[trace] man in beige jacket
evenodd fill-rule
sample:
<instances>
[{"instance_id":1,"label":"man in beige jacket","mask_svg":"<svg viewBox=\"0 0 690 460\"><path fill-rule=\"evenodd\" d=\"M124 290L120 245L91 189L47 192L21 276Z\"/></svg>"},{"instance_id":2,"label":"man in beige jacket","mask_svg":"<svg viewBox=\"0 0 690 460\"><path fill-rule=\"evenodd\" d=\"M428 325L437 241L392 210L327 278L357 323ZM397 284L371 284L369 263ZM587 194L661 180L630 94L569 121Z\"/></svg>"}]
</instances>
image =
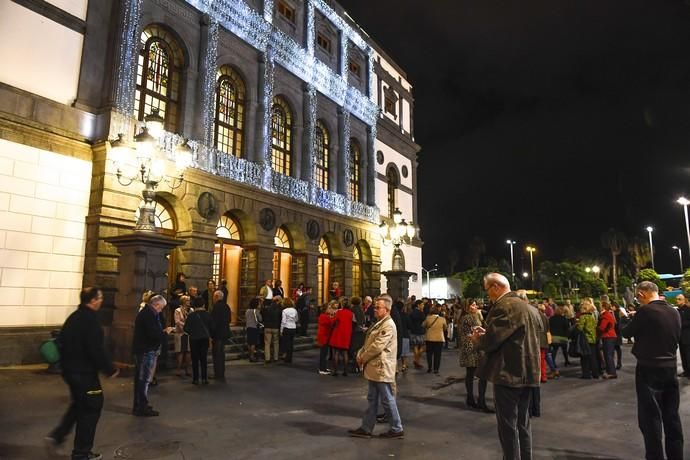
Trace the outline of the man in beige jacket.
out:
<instances>
[{"instance_id":1,"label":"man in beige jacket","mask_svg":"<svg viewBox=\"0 0 690 460\"><path fill-rule=\"evenodd\" d=\"M360 428L348 431L350 435L354 437L371 438L376 422L377 409L380 400L390 424L390 430L379 435L380 438L391 439L401 439L404 435L403 428L395 398L395 379L397 360L397 332L395 324L390 315L392 304L392 298L385 293L377 298L375 304L375 315L377 322L368 330L364 345L357 354L357 362L363 370L364 377L369 381L368 399L368 408L363 418Z\"/></svg>"}]
</instances>

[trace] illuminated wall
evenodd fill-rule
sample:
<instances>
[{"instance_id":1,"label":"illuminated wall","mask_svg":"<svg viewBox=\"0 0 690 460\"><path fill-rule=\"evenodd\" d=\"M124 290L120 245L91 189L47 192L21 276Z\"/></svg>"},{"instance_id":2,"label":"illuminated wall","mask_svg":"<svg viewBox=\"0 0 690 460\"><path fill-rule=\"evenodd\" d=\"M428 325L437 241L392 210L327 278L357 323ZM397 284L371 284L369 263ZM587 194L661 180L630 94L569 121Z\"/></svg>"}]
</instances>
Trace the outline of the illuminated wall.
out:
<instances>
[{"instance_id":1,"label":"illuminated wall","mask_svg":"<svg viewBox=\"0 0 690 460\"><path fill-rule=\"evenodd\" d=\"M79 291L82 285L85 243L85 218L87 214L91 176L90 162L6 141L0 139L0 326L41 326L61 324L79 302Z\"/></svg>"}]
</instances>

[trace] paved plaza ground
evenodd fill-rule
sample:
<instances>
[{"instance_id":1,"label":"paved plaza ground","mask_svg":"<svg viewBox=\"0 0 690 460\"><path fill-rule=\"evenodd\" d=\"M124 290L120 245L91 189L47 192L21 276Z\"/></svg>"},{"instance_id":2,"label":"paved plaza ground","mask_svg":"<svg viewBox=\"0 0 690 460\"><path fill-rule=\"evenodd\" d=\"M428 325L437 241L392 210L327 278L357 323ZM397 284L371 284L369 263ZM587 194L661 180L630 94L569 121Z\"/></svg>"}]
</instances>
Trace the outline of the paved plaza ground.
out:
<instances>
[{"instance_id":1,"label":"paved plaza ground","mask_svg":"<svg viewBox=\"0 0 690 460\"><path fill-rule=\"evenodd\" d=\"M405 429L405 440L356 439L347 437L346 430L357 427L366 405L364 380L356 376L341 377L319 376L316 372L317 351L298 352L293 366L253 364L233 362L227 368L228 383L197 386L172 374L161 374L159 386L151 391L151 402L162 416L153 418L136 418L131 415L132 384L129 378L103 379L106 401L97 434L95 451L103 453L105 459L375 459L501 459L494 416L469 410L465 407L464 370L458 366L457 351L444 352L440 376L412 370L399 378L399 406ZM625 345L624 366L617 381L587 381L579 379L579 366L564 368L561 379L550 381L542 387L542 418L533 419L535 459L643 459L642 439L637 426L634 387L634 360L629 354L630 346ZM34 369L0 369L0 459L47 459L40 440L58 421L68 403L67 388L59 377ZM690 384L684 380L681 384L681 416L687 431L690 421ZM690 440L686 443L685 458L690 458ZM384 431L388 426L379 425L376 431Z\"/></svg>"}]
</instances>

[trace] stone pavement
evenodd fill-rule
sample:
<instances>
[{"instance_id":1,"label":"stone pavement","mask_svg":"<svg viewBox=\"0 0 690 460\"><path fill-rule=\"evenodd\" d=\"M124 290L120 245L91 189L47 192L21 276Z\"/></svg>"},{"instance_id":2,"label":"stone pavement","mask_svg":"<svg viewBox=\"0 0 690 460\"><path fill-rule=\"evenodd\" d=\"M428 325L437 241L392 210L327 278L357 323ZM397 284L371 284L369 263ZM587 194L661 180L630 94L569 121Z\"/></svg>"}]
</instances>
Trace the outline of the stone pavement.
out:
<instances>
[{"instance_id":1,"label":"stone pavement","mask_svg":"<svg viewBox=\"0 0 690 460\"><path fill-rule=\"evenodd\" d=\"M444 353L440 377L411 369L399 379L399 404L406 435L404 440L355 439L346 436L346 429L357 427L366 405L366 382L357 376L341 377L319 376L315 371L319 353L315 350L297 354L293 366L253 364L233 362L227 368L228 383L197 386L170 373L159 376L160 385L151 391L151 402L161 413L161 417L139 418L131 416L132 383L129 378L103 379L106 403L98 429L95 451L103 453L105 459L233 459L293 459L298 458L329 459L501 459L494 416L468 410L465 406L464 371L459 368L455 349ZM634 361L625 345L624 367L615 381L585 381L577 378L579 366L564 368L561 379L550 381L542 387L542 418L533 419L535 459L583 460L588 459L638 459L644 457L642 439L637 427L634 388ZM2 369L0 375L0 459L47 460L40 441L58 421L68 403L67 389L60 377L29 369ZM681 416L686 429L690 424L690 384L683 380L681 397ZM688 439L685 458L690 458L690 443ZM379 425L376 431L384 431L388 427Z\"/></svg>"}]
</instances>

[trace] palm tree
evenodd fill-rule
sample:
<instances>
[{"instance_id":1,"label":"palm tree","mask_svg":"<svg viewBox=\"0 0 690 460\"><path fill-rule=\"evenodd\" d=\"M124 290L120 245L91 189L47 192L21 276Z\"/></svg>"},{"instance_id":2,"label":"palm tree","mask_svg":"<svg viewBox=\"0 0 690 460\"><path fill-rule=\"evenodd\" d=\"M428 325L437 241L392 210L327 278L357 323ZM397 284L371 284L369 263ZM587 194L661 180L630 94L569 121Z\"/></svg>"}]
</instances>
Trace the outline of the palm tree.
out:
<instances>
[{"instance_id":1,"label":"palm tree","mask_svg":"<svg viewBox=\"0 0 690 460\"><path fill-rule=\"evenodd\" d=\"M636 278L641 269L651 262L651 255L649 246L647 242L641 238L635 237L628 243L627 249L631 259L632 264L634 268L634 278Z\"/></svg>"},{"instance_id":2,"label":"palm tree","mask_svg":"<svg viewBox=\"0 0 690 460\"><path fill-rule=\"evenodd\" d=\"M617 294L617 258L621 253L626 241L626 238L624 234L612 228L609 229L609 230L601 235L602 246L610 251L612 256L612 276L613 280L614 296Z\"/></svg>"}]
</instances>

